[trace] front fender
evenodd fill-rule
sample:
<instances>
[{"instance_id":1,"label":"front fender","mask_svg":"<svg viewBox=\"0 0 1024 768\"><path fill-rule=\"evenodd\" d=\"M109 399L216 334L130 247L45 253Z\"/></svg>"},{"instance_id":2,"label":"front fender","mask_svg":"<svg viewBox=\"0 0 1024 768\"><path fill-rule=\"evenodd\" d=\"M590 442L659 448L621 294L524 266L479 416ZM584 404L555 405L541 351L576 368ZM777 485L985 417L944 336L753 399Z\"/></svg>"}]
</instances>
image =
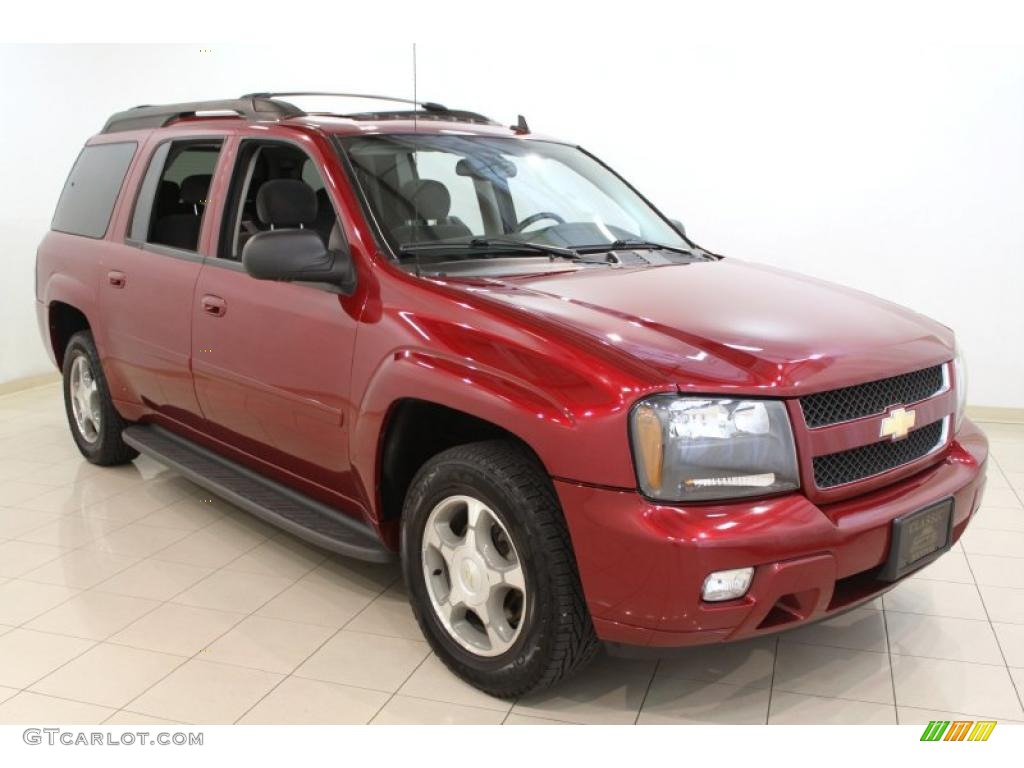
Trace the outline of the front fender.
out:
<instances>
[{"instance_id":1,"label":"front fender","mask_svg":"<svg viewBox=\"0 0 1024 768\"><path fill-rule=\"evenodd\" d=\"M516 436L532 449L552 477L623 487L634 487L635 481L625 436L625 414L628 408L624 395L590 383L590 397L571 402L561 400L534 383L476 360L469 360L423 348L407 347L392 351L375 370L353 412L351 454L355 478L365 496L379 513L378 485L386 420L396 402L412 398L451 408L493 424ZM578 386L587 382L578 376Z\"/></svg>"},{"instance_id":2,"label":"front fender","mask_svg":"<svg viewBox=\"0 0 1024 768\"><path fill-rule=\"evenodd\" d=\"M352 430L352 465L368 499L376 498L371 489L376 487L382 450L381 442L387 417L395 403L410 398L429 402L463 412L501 427L532 447L547 467L559 466L556 456L545 450L556 434L572 434L577 422L570 409L530 383L480 364L429 350L416 348L403 348L394 351L377 367L355 412Z\"/></svg>"}]
</instances>

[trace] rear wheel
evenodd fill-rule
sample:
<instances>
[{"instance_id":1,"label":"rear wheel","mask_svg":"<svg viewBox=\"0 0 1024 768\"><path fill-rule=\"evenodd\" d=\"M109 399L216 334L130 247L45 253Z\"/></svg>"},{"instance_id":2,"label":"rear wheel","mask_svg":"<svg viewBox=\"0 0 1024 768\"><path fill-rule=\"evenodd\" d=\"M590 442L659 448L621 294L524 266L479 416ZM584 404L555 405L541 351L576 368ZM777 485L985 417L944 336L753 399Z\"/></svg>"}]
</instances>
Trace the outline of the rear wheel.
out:
<instances>
[{"instance_id":1,"label":"rear wheel","mask_svg":"<svg viewBox=\"0 0 1024 768\"><path fill-rule=\"evenodd\" d=\"M91 333L85 330L73 335L66 348L63 360L63 385L66 411L73 438L81 453L89 462L100 465L115 465L128 463L139 454L124 442L121 437L125 424L113 405Z\"/></svg>"},{"instance_id":2,"label":"rear wheel","mask_svg":"<svg viewBox=\"0 0 1024 768\"><path fill-rule=\"evenodd\" d=\"M589 662L598 645L582 593L566 525L547 475L537 461L514 442L490 441L451 448L428 461L414 479L404 505L402 535L403 568L418 623L436 653L453 672L487 693L508 698L548 687Z\"/></svg>"}]
</instances>

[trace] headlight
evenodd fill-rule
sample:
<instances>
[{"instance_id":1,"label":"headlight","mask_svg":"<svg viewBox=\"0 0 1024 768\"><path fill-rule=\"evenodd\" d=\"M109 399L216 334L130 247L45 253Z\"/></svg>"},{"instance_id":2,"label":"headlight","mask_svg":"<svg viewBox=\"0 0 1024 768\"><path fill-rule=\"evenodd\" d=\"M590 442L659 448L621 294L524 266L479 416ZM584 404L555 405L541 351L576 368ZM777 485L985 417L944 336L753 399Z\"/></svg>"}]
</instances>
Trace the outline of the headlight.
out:
<instances>
[{"instance_id":1,"label":"headlight","mask_svg":"<svg viewBox=\"0 0 1024 768\"><path fill-rule=\"evenodd\" d=\"M953 361L954 386L956 397L955 432L959 432L965 413L966 402L967 396L967 373L965 361L962 353L958 345L956 355Z\"/></svg>"},{"instance_id":2,"label":"headlight","mask_svg":"<svg viewBox=\"0 0 1024 768\"><path fill-rule=\"evenodd\" d=\"M653 499L669 501L699 501L761 495L798 489L799 485L797 464L792 432L785 406L781 401L682 397L675 395L655 395L639 402L633 409L631 419L631 437L639 484L644 494Z\"/></svg>"}]
</instances>

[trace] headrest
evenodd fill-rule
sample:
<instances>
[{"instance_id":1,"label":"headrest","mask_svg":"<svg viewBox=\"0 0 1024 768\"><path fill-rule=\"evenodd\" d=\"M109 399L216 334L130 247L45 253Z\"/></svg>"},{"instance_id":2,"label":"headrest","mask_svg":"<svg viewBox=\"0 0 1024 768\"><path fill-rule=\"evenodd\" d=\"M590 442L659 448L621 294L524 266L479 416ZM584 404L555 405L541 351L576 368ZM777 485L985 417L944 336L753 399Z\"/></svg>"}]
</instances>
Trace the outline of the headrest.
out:
<instances>
[{"instance_id":1,"label":"headrest","mask_svg":"<svg viewBox=\"0 0 1024 768\"><path fill-rule=\"evenodd\" d=\"M450 210L451 202L450 193L444 184L436 180L428 179L421 179L408 182L402 187L402 193L412 207L415 213L413 218L421 220L442 220L447 218Z\"/></svg>"},{"instance_id":2,"label":"headrest","mask_svg":"<svg viewBox=\"0 0 1024 768\"><path fill-rule=\"evenodd\" d=\"M157 195L157 199L164 203L173 204L177 204L180 199L180 187L176 182L168 180L160 180Z\"/></svg>"},{"instance_id":3,"label":"headrest","mask_svg":"<svg viewBox=\"0 0 1024 768\"><path fill-rule=\"evenodd\" d=\"M258 190L256 201L257 214L264 224L287 228L294 228L300 225L310 225L316 220L317 202L315 191L303 181L296 179L275 179L263 183Z\"/></svg>"},{"instance_id":4,"label":"headrest","mask_svg":"<svg viewBox=\"0 0 1024 768\"><path fill-rule=\"evenodd\" d=\"M205 175L194 175L186 177L181 183L180 192L181 201L189 205L194 205L204 203L207 201L208 194L212 179L211 175L207 174Z\"/></svg>"}]
</instances>

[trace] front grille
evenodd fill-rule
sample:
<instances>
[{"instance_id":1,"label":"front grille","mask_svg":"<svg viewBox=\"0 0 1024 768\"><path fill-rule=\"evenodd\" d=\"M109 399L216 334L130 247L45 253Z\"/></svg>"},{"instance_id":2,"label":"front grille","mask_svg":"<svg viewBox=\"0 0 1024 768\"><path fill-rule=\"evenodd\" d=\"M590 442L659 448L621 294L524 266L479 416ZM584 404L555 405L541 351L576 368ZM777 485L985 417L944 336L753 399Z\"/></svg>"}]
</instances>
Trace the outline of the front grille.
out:
<instances>
[{"instance_id":1,"label":"front grille","mask_svg":"<svg viewBox=\"0 0 1024 768\"><path fill-rule=\"evenodd\" d=\"M908 437L895 442L887 440L831 454L815 457L813 461L815 484L821 490L854 482L880 474L923 457L937 447L943 435L943 419L908 433Z\"/></svg>"},{"instance_id":2,"label":"front grille","mask_svg":"<svg viewBox=\"0 0 1024 768\"><path fill-rule=\"evenodd\" d=\"M807 426L813 428L844 422L882 413L892 405L906 405L920 401L932 396L941 390L944 384L943 366L939 365L910 373L803 397L800 401Z\"/></svg>"}]
</instances>

